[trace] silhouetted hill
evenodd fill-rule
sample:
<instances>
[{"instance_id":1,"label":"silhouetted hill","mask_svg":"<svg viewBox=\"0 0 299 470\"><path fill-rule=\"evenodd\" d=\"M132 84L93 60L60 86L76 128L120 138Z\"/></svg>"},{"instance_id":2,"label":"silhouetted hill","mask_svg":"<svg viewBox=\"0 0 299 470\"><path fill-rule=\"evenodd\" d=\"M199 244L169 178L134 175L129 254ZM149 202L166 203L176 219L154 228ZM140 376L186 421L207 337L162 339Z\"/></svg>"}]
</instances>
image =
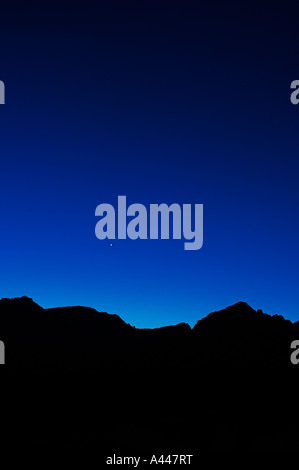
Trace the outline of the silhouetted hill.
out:
<instances>
[{"instance_id":1,"label":"silhouetted hill","mask_svg":"<svg viewBox=\"0 0 299 470\"><path fill-rule=\"evenodd\" d=\"M270 316L242 302L210 314L197 322L193 329L186 323L154 329L139 329L126 324L120 317L85 307L65 307L44 309L27 297L0 300L0 338L6 346L6 364L1 370L11 387L11 399L14 404L10 411L6 434L33 442L52 444L62 441L71 445L100 445L103 452L148 450L174 453L226 448L296 448L299 438L296 426L299 413L295 406L299 367L290 363L290 343L299 337L299 322L293 323L279 315Z\"/></svg>"},{"instance_id":2,"label":"silhouetted hill","mask_svg":"<svg viewBox=\"0 0 299 470\"><path fill-rule=\"evenodd\" d=\"M1 339L6 343L6 361L8 366L15 365L30 368L47 366L63 367L67 364L73 367L108 366L122 364L132 367L136 364L151 365L155 367L180 364L189 367L193 367L226 362L227 367L250 365L272 367L289 366L290 344L299 331L298 323L293 324L279 315L270 316L260 311L256 311L244 302L239 302L223 310L214 312L197 322L193 329L186 323L153 329L139 329L126 324L119 316L97 311L87 307L65 307L44 309L27 297L12 299L1 299L0 304L0 323Z\"/></svg>"},{"instance_id":3,"label":"silhouetted hill","mask_svg":"<svg viewBox=\"0 0 299 470\"><path fill-rule=\"evenodd\" d=\"M226 361L228 366L239 365L239 367L250 366L257 368L266 367L278 367L290 365L290 345L293 337L296 336L298 330L296 325L278 315L271 316L265 313L260 310L256 311L247 304L243 302L239 302L223 310L211 313L206 317L198 321L193 330L197 340L196 344L197 350L206 355L210 353L210 357L208 361L212 360L221 362Z\"/></svg>"},{"instance_id":4,"label":"silhouetted hill","mask_svg":"<svg viewBox=\"0 0 299 470\"><path fill-rule=\"evenodd\" d=\"M194 328L194 332L204 328L208 325L214 329L220 329L224 328L233 331L234 333L238 331L241 332L245 327L247 332L249 328L253 331L260 330L266 331L268 329L288 328L293 324L288 320L284 319L284 317L280 315L271 316L265 313L260 310L256 311L244 302L239 302L222 310L211 313L204 318L198 321Z\"/></svg>"}]
</instances>

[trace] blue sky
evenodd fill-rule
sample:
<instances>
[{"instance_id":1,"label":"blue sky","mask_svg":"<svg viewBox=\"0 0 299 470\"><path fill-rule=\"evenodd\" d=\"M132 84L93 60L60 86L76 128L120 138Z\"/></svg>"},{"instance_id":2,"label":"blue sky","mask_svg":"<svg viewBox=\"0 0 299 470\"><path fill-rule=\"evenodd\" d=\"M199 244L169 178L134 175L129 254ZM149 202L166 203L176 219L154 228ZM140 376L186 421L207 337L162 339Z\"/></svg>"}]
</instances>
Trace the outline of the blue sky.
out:
<instances>
[{"instance_id":1,"label":"blue sky","mask_svg":"<svg viewBox=\"0 0 299 470\"><path fill-rule=\"evenodd\" d=\"M299 107L290 103L290 83L298 77L297 28L292 1L282 8L261 6L254 2L245 6L237 3L199 2L150 4L130 2L126 7L116 1L106 6L88 2L70 2L18 5L15 11L7 4L1 14L1 78L6 84L6 104L0 108L0 220L0 297L30 296L44 307L81 304L119 315L126 321L138 327L153 327L186 321L192 325L209 312L242 300L271 314L278 313L293 321L298 320L298 148ZM148 207L150 203L204 203L204 244L200 251L184 251L181 240L116 240L112 243L95 238L95 206L105 202L117 206L117 195L127 195L128 204L138 202Z\"/></svg>"}]
</instances>

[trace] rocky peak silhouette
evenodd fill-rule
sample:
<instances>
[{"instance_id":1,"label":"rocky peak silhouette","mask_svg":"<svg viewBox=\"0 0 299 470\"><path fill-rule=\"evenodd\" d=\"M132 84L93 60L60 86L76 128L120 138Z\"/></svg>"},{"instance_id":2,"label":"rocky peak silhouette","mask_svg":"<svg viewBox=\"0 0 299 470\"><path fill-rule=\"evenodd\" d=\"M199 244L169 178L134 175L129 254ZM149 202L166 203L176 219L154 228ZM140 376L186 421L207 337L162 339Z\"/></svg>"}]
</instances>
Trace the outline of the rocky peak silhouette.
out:
<instances>
[{"instance_id":1,"label":"rocky peak silhouette","mask_svg":"<svg viewBox=\"0 0 299 470\"><path fill-rule=\"evenodd\" d=\"M47 446L62 442L74 447L90 442L88 436L93 434L96 445L105 456L110 452L148 452L196 453L200 450L225 449L256 449L273 448L288 448L299 439L296 429L299 413L294 406L297 399L298 371L290 362L290 343L299 337L299 322L293 323L278 315L271 316L253 309L246 302L239 302L222 310L211 313L197 322L193 329L186 323L151 329L137 329L124 322L120 317L86 307L64 307L45 309L27 297L0 300L0 338L6 345L6 363L4 368L11 391L12 406L8 407L7 420L3 412L3 439L19 440L28 444L41 445L41 435Z\"/></svg>"}]
</instances>

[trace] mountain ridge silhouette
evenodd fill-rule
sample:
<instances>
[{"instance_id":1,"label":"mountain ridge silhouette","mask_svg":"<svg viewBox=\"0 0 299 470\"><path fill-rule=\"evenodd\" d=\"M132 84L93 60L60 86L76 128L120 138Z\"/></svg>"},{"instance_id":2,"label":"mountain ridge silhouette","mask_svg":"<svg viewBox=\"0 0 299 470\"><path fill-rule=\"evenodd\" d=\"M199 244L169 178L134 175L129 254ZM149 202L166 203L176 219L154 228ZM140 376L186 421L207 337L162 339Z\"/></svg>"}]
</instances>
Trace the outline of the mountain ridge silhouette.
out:
<instances>
[{"instance_id":1,"label":"mountain ridge silhouette","mask_svg":"<svg viewBox=\"0 0 299 470\"><path fill-rule=\"evenodd\" d=\"M202 365L226 360L235 365L239 362L248 364L257 362L279 366L281 362L289 366L289 345L299 332L299 322L293 323L280 315L269 315L259 310L255 310L245 302L238 302L224 309L212 312L198 321L192 329L188 323L181 322L177 324L155 328L137 328L124 321L118 315L101 312L89 307L77 306L49 308L45 309L29 298L25 296L11 299L4 298L0 300L0 334L7 347L7 364L16 364L29 367L35 365L41 366L42 362L60 367L58 363L95 366L97 361L103 366L102 357L107 362L107 366L116 365L118 361L130 366L134 363L140 363L140 358L149 366L151 361L156 366L177 361L181 364L189 365L197 361ZM23 353L18 355L19 348L23 348ZM27 363L23 357L27 350ZM37 350L40 354L37 360Z\"/></svg>"},{"instance_id":2,"label":"mountain ridge silhouette","mask_svg":"<svg viewBox=\"0 0 299 470\"><path fill-rule=\"evenodd\" d=\"M298 447L299 437L296 424L299 419L299 412L296 407L299 369L290 362L291 341L299 338L299 322L294 323L277 314L272 316L251 308L246 302L239 302L222 310L212 312L197 322L192 329L186 322L152 329L136 328L126 323L118 316L81 306L44 309L28 297L0 300L0 339L5 342L6 364L2 370L10 387L5 430L6 438L47 446L62 443L74 448L78 446L99 447L103 454L121 452L127 456L128 452L195 453L202 450L221 449L293 449Z\"/></svg>"},{"instance_id":3,"label":"mountain ridge silhouette","mask_svg":"<svg viewBox=\"0 0 299 470\"><path fill-rule=\"evenodd\" d=\"M286 318L282 315L275 314L271 315L264 312L260 309L254 310L247 302L243 301L239 301L235 303L222 309L211 312L197 321L193 328L186 322L180 322L177 324L165 325L158 327L147 328L137 327L134 326L134 328L143 329L154 329L171 327L181 325L189 325L190 329L194 329L197 324L203 320L210 318L216 315L231 313L239 311L242 309L242 313L247 312L259 314L272 318L279 318L284 320L293 324L299 323L299 320L294 322ZM0 299L0 307L2 303L3 305L13 303L19 303L19 306L25 307L29 307L46 311L53 311L57 309L65 310L70 309L80 309L104 315L108 315L112 317L118 318L128 325L132 326L123 320L122 320L120 316L116 314L111 314L103 311L99 311L94 308L86 306L77 305L73 306L55 307L45 308L41 306L31 298L27 296L20 296L22 297L8 298L4 297Z\"/></svg>"}]
</instances>

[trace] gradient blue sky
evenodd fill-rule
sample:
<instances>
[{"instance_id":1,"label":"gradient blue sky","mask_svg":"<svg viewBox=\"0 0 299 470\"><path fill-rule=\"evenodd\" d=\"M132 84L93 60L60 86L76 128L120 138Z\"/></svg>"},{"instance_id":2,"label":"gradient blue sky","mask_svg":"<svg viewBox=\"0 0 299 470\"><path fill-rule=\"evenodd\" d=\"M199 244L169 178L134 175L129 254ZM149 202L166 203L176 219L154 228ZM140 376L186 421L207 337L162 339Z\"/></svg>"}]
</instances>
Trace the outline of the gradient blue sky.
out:
<instances>
[{"instance_id":1,"label":"gradient blue sky","mask_svg":"<svg viewBox=\"0 0 299 470\"><path fill-rule=\"evenodd\" d=\"M1 5L0 79L6 84L6 104L0 108L0 221L0 297L30 296L44 307L81 304L119 315L126 321L138 327L152 327L181 322L193 324L208 313L242 300L271 314L278 313L293 321L298 320L298 207L299 201L298 178L299 169L298 148L299 107L290 103L290 82L299 78L298 3L248 2L125 2L50 2ZM117 195L126 195L129 203L204 203L204 245L200 251L183 251L183 241L139 240L100 241L95 236L95 207L103 201L117 205Z\"/></svg>"}]
</instances>

